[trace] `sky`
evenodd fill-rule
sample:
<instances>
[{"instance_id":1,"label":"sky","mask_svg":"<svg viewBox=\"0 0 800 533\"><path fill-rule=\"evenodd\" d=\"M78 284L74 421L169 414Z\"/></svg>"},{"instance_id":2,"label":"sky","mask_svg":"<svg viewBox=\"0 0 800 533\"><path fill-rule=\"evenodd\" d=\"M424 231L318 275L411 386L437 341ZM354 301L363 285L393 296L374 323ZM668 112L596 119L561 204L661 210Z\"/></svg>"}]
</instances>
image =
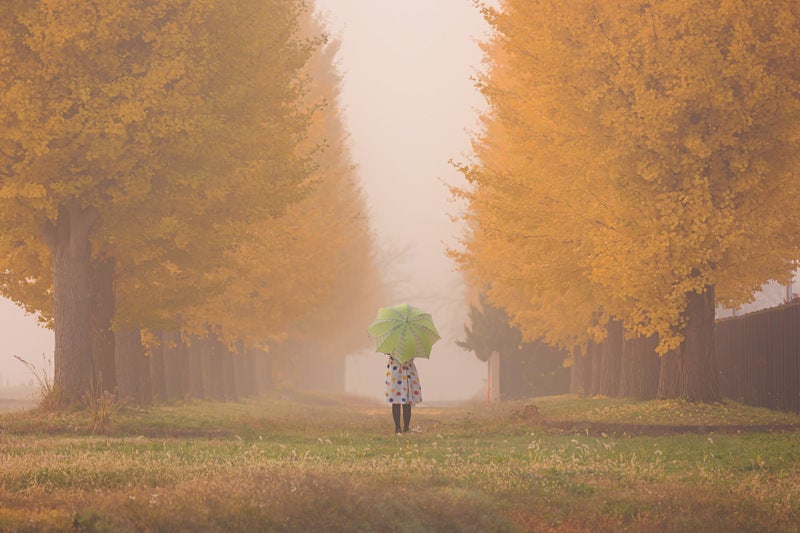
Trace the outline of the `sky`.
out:
<instances>
[{"instance_id":1,"label":"sky","mask_svg":"<svg viewBox=\"0 0 800 533\"><path fill-rule=\"evenodd\" d=\"M316 0L317 10L323 17L333 38L340 40L339 65L343 80L340 104L351 136L350 145L364 191L381 262L392 300L387 305L405 301L432 313L442 337L429 360L417 362L426 401L455 401L480 397L486 386L486 367L471 354L457 347L455 341L462 337L468 308L463 280L444 250L457 245L464 228L450 219L462 209L452 200L446 184L465 185L448 160L467 161L471 132L476 130L478 113L484 104L471 79L481 66L481 53L476 40L484 39L488 27L471 0ZM41 368L52 358L53 335L6 300L0 300L0 385L29 382L33 375L11 356L17 354ZM382 356L365 352L348 358L346 383L349 392L382 398L384 363Z\"/></svg>"}]
</instances>

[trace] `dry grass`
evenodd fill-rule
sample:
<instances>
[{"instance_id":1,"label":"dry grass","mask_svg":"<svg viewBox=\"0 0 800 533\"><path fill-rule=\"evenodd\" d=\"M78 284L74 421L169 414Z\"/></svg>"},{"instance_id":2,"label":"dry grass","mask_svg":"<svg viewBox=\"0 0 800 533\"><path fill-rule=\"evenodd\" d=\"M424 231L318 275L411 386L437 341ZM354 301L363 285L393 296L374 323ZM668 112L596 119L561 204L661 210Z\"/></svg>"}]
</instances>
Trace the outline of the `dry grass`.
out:
<instances>
[{"instance_id":1,"label":"dry grass","mask_svg":"<svg viewBox=\"0 0 800 533\"><path fill-rule=\"evenodd\" d=\"M419 431L395 437L387 407L353 399L312 395L272 396L234 403L191 402L145 409L122 407L101 435L93 434L91 412L50 413L39 411L1 415L0 421L0 531L658 531L795 531L800 515L800 453L796 432L763 432L617 436L547 429L558 405L560 420L581 421L582 414L602 421L591 401L562 398L538 400L535 407L510 403L415 409L413 424ZM675 404L672 409L684 409L683 419L718 423L736 416L737 423L762 427L776 415L729 404L696 411L697 406ZM661 406L627 401L614 407L614 423L653 418ZM780 415L780 423L796 423L797 417Z\"/></svg>"}]
</instances>

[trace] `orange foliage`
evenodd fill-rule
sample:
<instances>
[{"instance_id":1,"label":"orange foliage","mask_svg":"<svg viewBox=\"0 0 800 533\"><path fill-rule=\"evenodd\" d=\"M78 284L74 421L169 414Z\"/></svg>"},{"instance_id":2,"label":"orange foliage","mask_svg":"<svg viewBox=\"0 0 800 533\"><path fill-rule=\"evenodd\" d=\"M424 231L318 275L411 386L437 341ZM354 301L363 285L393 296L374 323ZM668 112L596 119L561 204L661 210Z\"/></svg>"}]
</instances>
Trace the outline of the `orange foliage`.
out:
<instances>
[{"instance_id":1,"label":"orange foliage","mask_svg":"<svg viewBox=\"0 0 800 533\"><path fill-rule=\"evenodd\" d=\"M800 153L800 99L795 65L800 64L800 13L793 0L774 0L756 5L735 0L667 0L659 2L610 2L598 0L533 1L505 0L500 9L483 9L496 34L485 46L488 70L478 83L491 106L475 144L475 162L462 168L474 188L461 192L469 199L472 230L458 259L484 285L493 303L506 308L526 335L573 347L603 334L603 324L610 317L622 318L633 336L658 334L662 353L683 341L687 295L714 286L720 301L732 306L746 301L768 279L785 280L800 254L800 183L796 177Z\"/></svg>"}]
</instances>

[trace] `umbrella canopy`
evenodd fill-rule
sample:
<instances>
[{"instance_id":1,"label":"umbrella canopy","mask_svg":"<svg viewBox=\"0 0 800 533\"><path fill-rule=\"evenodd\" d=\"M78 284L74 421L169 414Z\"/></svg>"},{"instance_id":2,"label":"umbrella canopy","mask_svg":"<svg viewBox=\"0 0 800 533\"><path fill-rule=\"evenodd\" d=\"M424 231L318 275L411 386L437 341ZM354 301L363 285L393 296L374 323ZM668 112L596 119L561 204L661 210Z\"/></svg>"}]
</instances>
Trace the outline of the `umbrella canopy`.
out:
<instances>
[{"instance_id":1,"label":"umbrella canopy","mask_svg":"<svg viewBox=\"0 0 800 533\"><path fill-rule=\"evenodd\" d=\"M441 338L433 323L432 316L411 305L403 303L395 306L380 308L376 318L369 327L368 331L376 340L376 351L393 355L400 363L405 362L417 357L429 358L433 344Z\"/></svg>"}]
</instances>

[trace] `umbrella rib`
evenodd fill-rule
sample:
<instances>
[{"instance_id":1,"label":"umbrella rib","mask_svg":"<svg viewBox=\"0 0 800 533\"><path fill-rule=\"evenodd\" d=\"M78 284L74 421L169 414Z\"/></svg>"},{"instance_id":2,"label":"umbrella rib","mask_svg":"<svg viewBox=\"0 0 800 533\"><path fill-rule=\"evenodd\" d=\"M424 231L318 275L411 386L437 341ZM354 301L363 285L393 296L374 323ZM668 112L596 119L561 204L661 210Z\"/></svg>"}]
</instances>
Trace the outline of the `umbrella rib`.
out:
<instances>
[{"instance_id":1,"label":"umbrella rib","mask_svg":"<svg viewBox=\"0 0 800 533\"><path fill-rule=\"evenodd\" d=\"M425 347L422 342L421 338L413 328L408 328L414 338L416 347L416 355L422 355L425 351Z\"/></svg>"}]
</instances>

